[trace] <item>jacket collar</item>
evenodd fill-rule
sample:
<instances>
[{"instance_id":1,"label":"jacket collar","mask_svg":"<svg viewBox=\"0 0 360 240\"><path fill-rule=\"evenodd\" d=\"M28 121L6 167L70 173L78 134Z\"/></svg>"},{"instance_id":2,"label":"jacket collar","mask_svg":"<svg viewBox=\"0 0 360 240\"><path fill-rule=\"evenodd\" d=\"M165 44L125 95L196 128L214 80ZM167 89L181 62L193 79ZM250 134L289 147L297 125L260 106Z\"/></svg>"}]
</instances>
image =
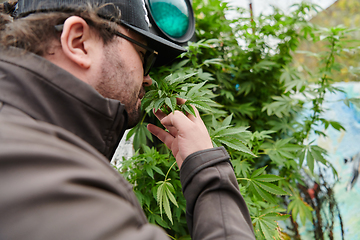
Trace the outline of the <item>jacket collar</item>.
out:
<instances>
[{"instance_id":1,"label":"jacket collar","mask_svg":"<svg viewBox=\"0 0 360 240\"><path fill-rule=\"evenodd\" d=\"M127 115L124 105L116 100L104 98L95 90L91 86L76 78L76 77L45 59L37 55L15 48L7 49L0 48L0 101L7 103L19 109L35 119L49 123L63 128L75 134L93 146L110 160L115 151L118 144L125 131L127 123Z\"/></svg>"}]
</instances>

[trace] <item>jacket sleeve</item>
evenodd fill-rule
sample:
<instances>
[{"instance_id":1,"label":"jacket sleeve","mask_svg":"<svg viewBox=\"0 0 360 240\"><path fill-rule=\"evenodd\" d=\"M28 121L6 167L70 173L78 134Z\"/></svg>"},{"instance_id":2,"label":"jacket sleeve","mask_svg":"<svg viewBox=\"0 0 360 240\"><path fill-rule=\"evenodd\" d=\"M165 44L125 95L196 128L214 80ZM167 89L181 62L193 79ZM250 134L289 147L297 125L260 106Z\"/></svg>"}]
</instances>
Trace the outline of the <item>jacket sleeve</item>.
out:
<instances>
[{"instance_id":1,"label":"jacket sleeve","mask_svg":"<svg viewBox=\"0 0 360 240\"><path fill-rule=\"evenodd\" d=\"M197 152L190 155L186 158L180 171L180 178L182 185L184 195L187 202L187 210L186 215L189 231L193 240L224 239L255 239L253 228L248 210L244 200L240 193L235 175L227 152L224 147L220 147Z\"/></svg>"}]
</instances>

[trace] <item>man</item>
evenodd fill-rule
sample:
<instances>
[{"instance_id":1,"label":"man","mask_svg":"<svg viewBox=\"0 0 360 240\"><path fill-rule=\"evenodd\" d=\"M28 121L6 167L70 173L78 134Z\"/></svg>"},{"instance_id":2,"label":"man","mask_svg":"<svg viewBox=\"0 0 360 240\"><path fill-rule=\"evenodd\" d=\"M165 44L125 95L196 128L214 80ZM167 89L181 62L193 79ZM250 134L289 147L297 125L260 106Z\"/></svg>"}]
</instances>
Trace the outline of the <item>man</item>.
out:
<instances>
[{"instance_id":1,"label":"man","mask_svg":"<svg viewBox=\"0 0 360 240\"><path fill-rule=\"evenodd\" d=\"M139 120L141 99L144 94L144 86L152 84L149 71L153 64L158 66L166 63L181 53L184 49L148 32L146 9L142 0L107 0L102 1L66 0L19 0L18 3L6 3L0 7L2 11L14 17L2 14L0 20L0 222L0 239L102 239L167 239L166 233L161 229L148 223L130 185L108 164L126 128L134 126ZM224 148L213 148L209 135L197 111L196 117L178 112L167 116L160 111L155 113L169 132L150 124L147 128L171 149L179 166L184 195L187 201L187 218L190 233L193 239L254 239L251 221L244 201L239 192L235 176L227 154Z\"/></svg>"}]
</instances>

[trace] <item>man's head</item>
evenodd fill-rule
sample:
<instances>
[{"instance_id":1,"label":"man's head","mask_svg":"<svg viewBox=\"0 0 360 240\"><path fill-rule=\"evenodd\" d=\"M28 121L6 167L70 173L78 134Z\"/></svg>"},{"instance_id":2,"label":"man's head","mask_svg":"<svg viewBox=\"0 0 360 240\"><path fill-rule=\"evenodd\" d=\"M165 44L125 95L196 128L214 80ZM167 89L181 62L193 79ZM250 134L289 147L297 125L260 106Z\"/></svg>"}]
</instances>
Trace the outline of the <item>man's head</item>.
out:
<instances>
[{"instance_id":1,"label":"man's head","mask_svg":"<svg viewBox=\"0 0 360 240\"><path fill-rule=\"evenodd\" d=\"M147 72L157 54L155 65L163 65L184 51L184 49L149 32L147 14L143 0L19 0L13 13L14 21L6 24L4 28L0 26L1 43L6 46L14 46L22 48L42 56L61 67L92 86L105 97L119 100L124 104L129 115L129 127L134 126L140 118L140 100L144 94L143 86L152 84Z\"/></svg>"},{"instance_id":2,"label":"man's head","mask_svg":"<svg viewBox=\"0 0 360 240\"><path fill-rule=\"evenodd\" d=\"M21 18L29 15L30 14L42 12L68 12L85 9L89 5L97 8L97 14L102 18L123 25L144 37L149 47L160 53L155 65L162 65L167 63L183 52L185 52L183 48L149 32L149 25L150 25L144 0L19 0L14 14L15 18Z\"/></svg>"}]
</instances>

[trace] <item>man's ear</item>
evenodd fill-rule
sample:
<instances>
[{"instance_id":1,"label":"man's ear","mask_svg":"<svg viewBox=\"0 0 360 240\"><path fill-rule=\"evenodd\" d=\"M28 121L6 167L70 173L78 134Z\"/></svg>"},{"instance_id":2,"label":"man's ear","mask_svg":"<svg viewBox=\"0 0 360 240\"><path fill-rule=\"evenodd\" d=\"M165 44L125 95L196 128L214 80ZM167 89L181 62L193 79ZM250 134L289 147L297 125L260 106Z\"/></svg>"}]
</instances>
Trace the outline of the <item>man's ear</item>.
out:
<instances>
[{"instance_id":1,"label":"man's ear","mask_svg":"<svg viewBox=\"0 0 360 240\"><path fill-rule=\"evenodd\" d=\"M62 49L66 57L67 57L75 63L80 67L86 69L90 67L92 61L91 57L88 52L92 42L90 37L94 37L94 34L91 34L91 30L85 20L80 17L76 16L70 16L64 23L63 29L60 40Z\"/></svg>"}]
</instances>

